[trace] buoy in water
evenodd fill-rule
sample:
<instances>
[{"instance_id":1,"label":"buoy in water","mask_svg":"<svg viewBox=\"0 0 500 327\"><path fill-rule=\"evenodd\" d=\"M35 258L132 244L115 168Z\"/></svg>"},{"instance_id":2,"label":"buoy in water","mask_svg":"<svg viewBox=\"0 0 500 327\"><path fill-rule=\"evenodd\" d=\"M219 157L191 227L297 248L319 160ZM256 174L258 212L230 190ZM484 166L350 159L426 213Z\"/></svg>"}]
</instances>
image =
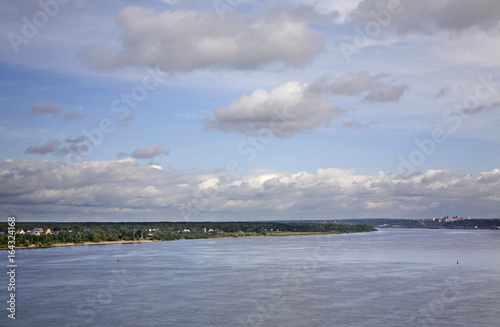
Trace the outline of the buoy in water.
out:
<instances>
[{"instance_id":1,"label":"buoy in water","mask_svg":"<svg viewBox=\"0 0 500 327\"><path fill-rule=\"evenodd\" d=\"M119 262L121 260L118 259L117 261ZM458 262L457 261L457 263L458 263Z\"/></svg>"},{"instance_id":2,"label":"buoy in water","mask_svg":"<svg viewBox=\"0 0 500 327\"><path fill-rule=\"evenodd\" d=\"M457 264L458 266L459 262L457 259Z\"/></svg>"}]
</instances>

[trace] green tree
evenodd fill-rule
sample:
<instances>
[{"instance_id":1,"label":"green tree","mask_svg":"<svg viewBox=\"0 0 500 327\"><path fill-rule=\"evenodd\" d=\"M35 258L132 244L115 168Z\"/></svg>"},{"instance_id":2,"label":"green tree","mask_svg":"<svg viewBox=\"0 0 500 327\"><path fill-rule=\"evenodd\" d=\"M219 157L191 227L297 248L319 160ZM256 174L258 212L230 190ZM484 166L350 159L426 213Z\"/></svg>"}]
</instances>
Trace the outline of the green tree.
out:
<instances>
[{"instance_id":1,"label":"green tree","mask_svg":"<svg viewBox=\"0 0 500 327\"><path fill-rule=\"evenodd\" d=\"M92 232L91 234L90 241L93 242L100 242L101 240L101 235L100 233L96 231L97 232Z\"/></svg>"},{"instance_id":2,"label":"green tree","mask_svg":"<svg viewBox=\"0 0 500 327\"><path fill-rule=\"evenodd\" d=\"M134 234L134 238L137 239L138 239L142 238L143 234L143 233L139 228Z\"/></svg>"}]
</instances>

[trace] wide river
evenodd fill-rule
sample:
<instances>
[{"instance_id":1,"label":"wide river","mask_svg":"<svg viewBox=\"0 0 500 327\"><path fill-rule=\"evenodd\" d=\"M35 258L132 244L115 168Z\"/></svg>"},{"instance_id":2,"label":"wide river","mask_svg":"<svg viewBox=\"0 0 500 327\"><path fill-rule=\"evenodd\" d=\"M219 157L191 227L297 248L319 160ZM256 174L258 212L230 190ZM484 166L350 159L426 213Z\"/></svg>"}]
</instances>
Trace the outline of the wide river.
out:
<instances>
[{"instance_id":1,"label":"wide river","mask_svg":"<svg viewBox=\"0 0 500 327\"><path fill-rule=\"evenodd\" d=\"M383 229L379 232L322 236L264 237L102 245L74 246L43 249L19 249L16 253L16 320L7 318L8 275L4 273L0 276L2 304L0 326L44 327L59 326L291 326L493 326L500 327L500 231L484 231ZM7 251L0 251L3 263L7 267Z\"/></svg>"}]
</instances>

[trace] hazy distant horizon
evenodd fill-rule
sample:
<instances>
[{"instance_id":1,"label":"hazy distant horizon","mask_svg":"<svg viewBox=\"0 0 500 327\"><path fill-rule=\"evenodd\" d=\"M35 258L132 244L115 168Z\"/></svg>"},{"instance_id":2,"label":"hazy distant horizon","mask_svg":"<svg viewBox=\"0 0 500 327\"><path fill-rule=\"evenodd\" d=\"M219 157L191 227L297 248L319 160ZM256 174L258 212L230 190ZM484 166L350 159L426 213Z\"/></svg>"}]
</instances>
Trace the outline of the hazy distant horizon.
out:
<instances>
[{"instance_id":1,"label":"hazy distant horizon","mask_svg":"<svg viewBox=\"0 0 500 327\"><path fill-rule=\"evenodd\" d=\"M226 1L89 1L1 1L0 82L0 208L4 214L27 220L95 221L172 220L182 221L270 219L338 219L342 217L438 217L444 214L492 218L500 216L500 61L500 1L480 0L471 5L461 1L304 0Z\"/></svg>"},{"instance_id":2,"label":"hazy distant horizon","mask_svg":"<svg viewBox=\"0 0 500 327\"><path fill-rule=\"evenodd\" d=\"M327 222L338 221L365 220L419 220L424 219L428 220L439 217L419 218L386 218L376 217L366 218L356 217L354 218L334 218L302 219L275 219L257 220L228 220L224 219L220 220L163 220L138 220L132 218L128 220L51 220L29 220L17 219L18 223L26 224L47 223L128 223L132 222L145 223L200 223L207 222L211 223L226 222L230 223L239 222L243 223L248 222L260 222L264 223L269 222L285 222L296 223L319 222L323 221ZM500 217L470 217L471 220L480 220L485 219L487 220L500 219Z\"/></svg>"}]
</instances>

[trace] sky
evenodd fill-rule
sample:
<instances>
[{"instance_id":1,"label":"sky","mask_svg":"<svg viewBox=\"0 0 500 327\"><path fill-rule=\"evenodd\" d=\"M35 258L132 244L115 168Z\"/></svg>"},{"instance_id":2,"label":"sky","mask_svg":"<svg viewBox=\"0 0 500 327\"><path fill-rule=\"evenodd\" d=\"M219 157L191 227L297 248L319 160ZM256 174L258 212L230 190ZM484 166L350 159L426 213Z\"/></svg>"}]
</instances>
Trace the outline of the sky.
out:
<instances>
[{"instance_id":1,"label":"sky","mask_svg":"<svg viewBox=\"0 0 500 327\"><path fill-rule=\"evenodd\" d=\"M42 0L0 2L0 206L3 216L13 215L24 221L171 221L374 218L429 218L450 215L491 218L500 217L500 2L496 0L465 1L457 0L290 0L185 0L142 1Z\"/></svg>"}]
</instances>

